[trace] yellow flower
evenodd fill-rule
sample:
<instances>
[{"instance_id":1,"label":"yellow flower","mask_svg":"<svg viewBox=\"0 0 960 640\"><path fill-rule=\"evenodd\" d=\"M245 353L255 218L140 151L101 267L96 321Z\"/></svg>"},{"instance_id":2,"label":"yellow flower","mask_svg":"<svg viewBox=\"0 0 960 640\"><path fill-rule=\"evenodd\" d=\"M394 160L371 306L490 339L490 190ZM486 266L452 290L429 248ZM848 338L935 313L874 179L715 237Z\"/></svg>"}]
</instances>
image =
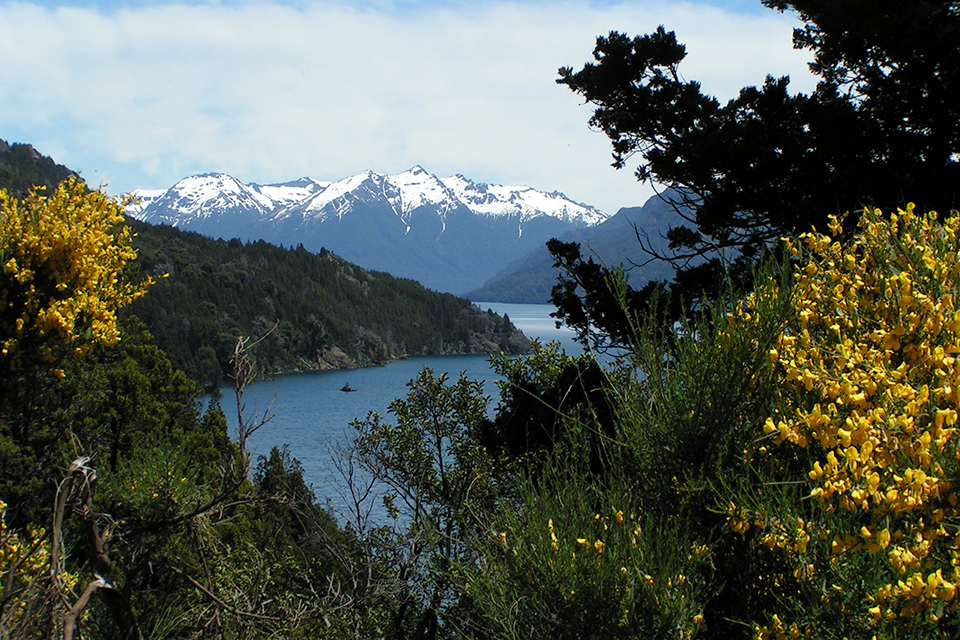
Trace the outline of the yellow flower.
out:
<instances>
[{"instance_id":1,"label":"yellow flower","mask_svg":"<svg viewBox=\"0 0 960 640\"><path fill-rule=\"evenodd\" d=\"M885 552L890 568L903 578L876 591L875 600L898 599L896 605L865 609L875 623L888 616L908 618L918 615L938 617L944 599L953 598L960 573L960 540L942 524L960 519L956 487L947 478L955 477L960 374L956 354L960 352L960 310L955 309L954 293L960 284L960 255L955 248L960 219L956 213L937 224L935 214L916 215L913 205L886 218L874 208L864 211L857 234L843 246L824 234L808 233L787 248L801 259L791 298L792 318L767 356L784 372L782 414L767 417L757 428L775 439L775 446L803 446L809 441L820 445L806 479L811 484L809 495L828 512L850 513L848 530L819 531L819 539L829 544L837 563L841 554ZM798 529L786 547L805 554L812 536ZM783 534L758 521L765 529L764 541L779 548ZM735 508L730 509L728 522L734 531L749 526ZM831 219L829 226L834 238L843 232L839 219Z\"/></svg>"},{"instance_id":2,"label":"yellow flower","mask_svg":"<svg viewBox=\"0 0 960 640\"><path fill-rule=\"evenodd\" d=\"M40 357L52 362L54 358L51 348L52 342L71 343L79 354L85 353L95 343L111 345L119 339L116 312L143 294L150 281L134 286L123 277L126 263L137 256L130 244L130 230L124 223L122 204L97 191L89 191L81 180L71 179L59 185L49 197L37 190L19 202L0 189L0 255L6 257L0 279L0 305L5 305L10 322L0 328L3 365L16 370L21 365L21 345L37 344ZM63 370L51 369L54 375L62 378Z\"/></svg>"}]
</instances>

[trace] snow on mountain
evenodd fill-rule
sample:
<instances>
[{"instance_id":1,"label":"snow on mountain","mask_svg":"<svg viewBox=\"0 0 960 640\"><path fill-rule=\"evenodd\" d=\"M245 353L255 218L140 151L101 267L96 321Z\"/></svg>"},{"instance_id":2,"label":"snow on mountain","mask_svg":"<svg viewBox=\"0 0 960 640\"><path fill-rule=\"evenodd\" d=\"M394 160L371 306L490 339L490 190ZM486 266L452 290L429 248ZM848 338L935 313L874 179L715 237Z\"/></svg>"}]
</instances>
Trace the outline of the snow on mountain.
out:
<instances>
[{"instance_id":1,"label":"snow on mountain","mask_svg":"<svg viewBox=\"0 0 960 640\"><path fill-rule=\"evenodd\" d=\"M350 210L351 201L349 196L353 195L362 199L364 195L376 198L379 194L383 195L384 187L384 177L371 171L365 172L331 183L324 189L312 195L301 203L294 203L289 207L277 213L272 220L277 221L298 215L306 219L322 220L334 215L339 219Z\"/></svg>"},{"instance_id":2,"label":"snow on mountain","mask_svg":"<svg viewBox=\"0 0 960 640\"><path fill-rule=\"evenodd\" d=\"M286 206L304 201L315 193L323 191L330 186L331 182L318 182L306 176L297 180L278 184L259 185L253 184L249 186L258 191L272 201L275 205Z\"/></svg>"},{"instance_id":3,"label":"snow on mountain","mask_svg":"<svg viewBox=\"0 0 960 640\"><path fill-rule=\"evenodd\" d=\"M461 175L441 179L417 165L401 174L385 175L368 171L333 182L321 182L308 178L271 185L245 184L225 174L213 173L187 177L165 191L138 191L142 203L128 206L127 213L145 222L164 224L222 239L259 240L316 251L325 248L365 267L415 279L432 289L461 293L479 287L503 267L553 237L605 221L606 215L597 209L570 200L559 192L545 193L529 188L474 183Z\"/></svg>"},{"instance_id":4,"label":"snow on mountain","mask_svg":"<svg viewBox=\"0 0 960 640\"><path fill-rule=\"evenodd\" d=\"M441 216L458 206L456 194L439 179L426 171L418 165L404 173L389 177L390 182L397 186L399 191L399 200L394 205L403 217L419 207L432 205L436 207Z\"/></svg>"},{"instance_id":5,"label":"snow on mountain","mask_svg":"<svg viewBox=\"0 0 960 640\"><path fill-rule=\"evenodd\" d=\"M200 217L209 216L211 211L224 210L235 208L244 208L268 210L273 204L271 200L256 189L241 183L230 175L217 173L215 174L206 174L182 181L178 185L178 195L174 205L177 211L189 214L199 213Z\"/></svg>"},{"instance_id":6,"label":"snow on mountain","mask_svg":"<svg viewBox=\"0 0 960 640\"><path fill-rule=\"evenodd\" d=\"M332 183L323 191L315 194L300 205L292 205L276 215L275 220L301 216L305 219L321 220L333 216L340 218L351 210L354 200L369 203L376 201L386 202L405 225L409 223L410 214L419 207L429 206L434 208L437 214L443 217L450 211L462 205L454 193L437 178L417 166L401 174L386 176L369 171Z\"/></svg>"},{"instance_id":7,"label":"snow on mountain","mask_svg":"<svg viewBox=\"0 0 960 640\"><path fill-rule=\"evenodd\" d=\"M203 219L231 210L258 213L262 218L277 222L291 217L321 220L332 216L339 218L350 211L354 200L369 202L376 200L386 201L405 224L412 211L429 205L441 217L462 206L481 216L517 216L522 223L543 216L550 216L577 227L593 226L607 219L607 215L593 207L572 201L560 192L545 193L526 186L518 187L475 183L460 174L441 179L416 166L405 172L388 176L368 171L333 182L321 182L305 177L295 181L271 185L243 184L226 174L212 173L185 178L166 191L138 190L130 194L141 198L141 204L127 207L127 213L135 218L182 226L189 220Z\"/></svg>"},{"instance_id":8,"label":"snow on mountain","mask_svg":"<svg viewBox=\"0 0 960 640\"><path fill-rule=\"evenodd\" d=\"M235 216L240 213L246 219L263 216L275 206L273 201L253 186L244 185L231 176L220 173L209 173L185 178L160 195L152 198L147 206L141 205L138 211L128 208L127 213L142 220L167 224L178 227L186 227L193 223L199 224L203 221L214 222L228 212Z\"/></svg>"},{"instance_id":9,"label":"snow on mountain","mask_svg":"<svg viewBox=\"0 0 960 640\"><path fill-rule=\"evenodd\" d=\"M229 175L220 173L210 173L183 178L168 190L136 190L129 194L140 199L140 204L127 206L126 213L137 219L184 227L191 220L202 220L232 212L242 211L262 218L277 209L301 202L330 185L305 178L285 183L264 185L251 184L245 185Z\"/></svg>"},{"instance_id":10,"label":"snow on mountain","mask_svg":"<svg viewBox=\"0 0 960 640\"><path fill-rule=\"evenodd\" d=\"M154 190L138 189L127 194L135 200L126 207L125 212L132 217L136 219L142 219L143 211L155 200L167 192L167 190Z\"/></svg>"},{"instance_id":11,"label":"snow on mountain","mask_svg":"<svg viewBox=\"0 0 960 640\"><path fill-rule=\"evenodd\" d=\"M580 227L592 226L600 223L608 218L607 214L591 206L571 201L563 194L557 191L546 193L524 186L507 186L476 183L459 174L440 180L453 192L460 201L477 214L493 216L517 215L524 221L544 215L553 216Z\"/></svg>"}]
</instances>

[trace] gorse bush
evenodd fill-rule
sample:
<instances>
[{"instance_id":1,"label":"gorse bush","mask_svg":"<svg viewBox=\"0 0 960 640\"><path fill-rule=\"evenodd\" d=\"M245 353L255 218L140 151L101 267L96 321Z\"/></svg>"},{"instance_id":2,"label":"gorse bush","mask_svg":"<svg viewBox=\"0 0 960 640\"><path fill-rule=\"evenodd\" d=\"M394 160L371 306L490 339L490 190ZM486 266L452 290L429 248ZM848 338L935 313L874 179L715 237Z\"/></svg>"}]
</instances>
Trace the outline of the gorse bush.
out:
<instances>
[{"instance_id":1,"label":"gorse bush","mask_svg":"<svg viewBox=\"0 0 960 640\"><path fill-rule=\"evenodd\" d=\"M773 406L777 382L767 357L788 318L791 308L778 287L788 286L785 269L769 268L765 274L777 287L754 299L754 322L732 324L727 314L741 299L734 293L667 333L655 318L632 318L631 349L588 396L603 400L599 411L557 412L557 420L564 422L550 457L517 478L517 500L506 502L476 543L486 550L483 567L469 584L469 592L485 615L484 631L477 636L593 638L735 636L743 633L744 611L772 605L779 594L766 587L763 574L776 562L757 556L757 547L730 530L723 507L731 493L748 484L773 501L784 499L780 485L765 489L760 479L770 470L756 466L754 451L760 425ZM534 360L549 364L564 358L535 353ZM597 471L593 451L602 448L604 465ZM584 439L598 443L584 448Z\"/></svg>"},{"instance_id":2,"label":"gorse bush","mask_svg":"<svg viewBox=\"0 0 960 640\"><path fill-rule=\"evenodd\" d=\"M479 613L475 631L476 637L516 638L542 637L563 638L602 638L669 637L692 633L702 619L704 576L709 572L706 546L693 544L689 535L675 528L663 528L645 515L640 487L609 478L603 486L589 482L589 472L584 464L555 458L532 479L525 475L520 483L522 502L514 507L506 506L494 516L488 530L480 531L474 543L483 553L482 561L465 588Z\"/></svg>"},{"instance_id":3,"label":"gorse bush","mask_svg":"<svg viewBox=\"0 0 960 640\"><path fill-rule=\"evenodd\" d=\"M598 637L911 638L956 637L960 572L960 516L958 512L957 355L960 351L960 313L955 306L960 259L956 244L960 218L918 214L910 207L891 216L867 209L856 229L845 234L839 220L831 219L830 235L813 232L784 242L784 263L762 267L748 296L732 291L671 329L634 317L630 351L605 384L604 405L616 408L613 430L594 424L609 461L607 472L595 474L576 443L558 444L542 468L517 478L517 501L505 503L476 542L484 550L482 567L467 588L485 615L480 636L589 638ZM589 411L577 415L577 426L559 432L582 436L589 431ZM625 289L614 281L612 295Z\"/></svg>"},{"instance_id":4,"label":"gorse bush","mask_svg":"<svg viewBox=\"0 0 960 640\"><path fill-rule=\"evenodd\" d=\"M960 257L957 250L958 216L938 221L935 212L919 216L911 206L885 218L876 210L865 211L854 239L844 246L838 241L843 232L840 220L831 219L830 234L809 233L786 245L802 261L794 282L793 317L769 355L784 381L782 408L763 424L779 449L807 449L809 494L819 510L817 521L796 529L802 540L813 537L796 558L812 567L803 576L810 583L828 582L834 594L822 603L842 610L842 617L882 635L953 636L957 630L957 585L960 581L960 549L957 478L960 465L956 427L958 401L956 355L960 350L960 311L956 307ZM813 558L808 550L820 546ZM843 569L856 566L856 574Z\"/></svg>"},{"instance_id":5,"label":"gorse bush","mask_svg":"<svg viewBox=\"0 0 960 640\"><path fill-rule=\"evenodd\" d=\"M251 475L243 435L231 443L225 418L216 403L202 416L198 409L199 388L173 366L135 317L117 321L117 312L142 294L150 280L136 284L129 263L136 257L117 202L77 181L68 181L47 197L37 192L18 202L0 190L0 417L0 636L7 638L321 637L341 633L349 588L336 584L352 559L346 556L352 541L317 504L295 460L276 451ZM244 342L239 340L236 358L246 364ZM260 426L240 417L247 435Z\"/></svg>"},{"instance_id":6,"label":"gorse bush","mask_svg":"<svg viewBox=\"0 0 960 640\"><path fill-rule=\"evenodd\" d=\"M93 343L114 344L119 340L116 311L144 293L150 279L136 286L120 276L127 262L137 257L131 246L129 229L125 226L121 205L99 191L88 191L84 182L72 178L59 185L49 197L38 190L20 202L0 189L0 318L0 365L15 369L20 365L23 349L38 348L46 361L53 362L52 340L63 340L74 346L78 353L87 352ZM53 369L60 376L63 370Z\"/></svg>"}]
</instances>

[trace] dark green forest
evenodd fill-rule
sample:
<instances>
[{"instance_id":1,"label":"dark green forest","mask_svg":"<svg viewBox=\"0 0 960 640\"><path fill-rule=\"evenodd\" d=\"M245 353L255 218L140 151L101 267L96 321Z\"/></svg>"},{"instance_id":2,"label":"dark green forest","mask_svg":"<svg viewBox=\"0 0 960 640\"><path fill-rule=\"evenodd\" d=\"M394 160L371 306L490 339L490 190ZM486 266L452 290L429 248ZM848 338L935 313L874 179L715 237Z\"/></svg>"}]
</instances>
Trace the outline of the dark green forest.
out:
<instances>
[{"instance_id":1,"label":"dark green forest","mask_svg":"<svg viewBox=\"0 0 960 640\"><path fill-rule=\"evenodd\" d=\"M9 143L0 139L0 184L14 196L20 198L25 197L32 187L41 185L51 189L67 178L75 173L62 165L57 164L52 158L41 154L28 143Z\"/></svg>"},{"instance_id":2,"label":"dark green forest","mask_svg":"<svg viewBox=\"0 0 960 640\"><path fill-rule=\"evenodd\" d=\"M415 281L362 269L325 250L317 255L299 247L290 250L265 243L215 240L178 229L128 221L136 235L132 244L139 250L135 264L143 275L156 278L148 294L128 307L126 313L139 317L176 365L206 388L218 387L230 371L229 361L237 336L264 337L253 356L262 375L310 369L350 368L383 364L400 357L424 355L522 353L529 351L529 342L507 319L474 307L465 299L428 290Z\"/></svg>"}]
</instances>

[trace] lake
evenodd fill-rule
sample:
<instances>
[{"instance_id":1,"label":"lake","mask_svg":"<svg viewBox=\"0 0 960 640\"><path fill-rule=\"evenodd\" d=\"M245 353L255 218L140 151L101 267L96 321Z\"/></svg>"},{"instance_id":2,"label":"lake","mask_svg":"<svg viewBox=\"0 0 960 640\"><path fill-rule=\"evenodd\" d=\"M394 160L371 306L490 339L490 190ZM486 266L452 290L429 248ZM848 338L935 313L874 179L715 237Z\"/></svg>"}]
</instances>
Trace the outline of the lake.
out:
<instances>
[{"instance_id":1,"label":"lake","mask_svg":"<svg viewBox=\"0 0 960 640\"><path fill-rule=\"evenodd\" d=\"M387 411L390 402L407 394L407 382L416 377L425 366L431 368L436 376L444 372L453 381L463 372L472 379L484 381L484 392L491 397L490 408L495 408L499 395L495 374L490 367L488 356L438 356L411 358L372 368L290 374L251 385L244 394L245 416L248 423L254 415L271 414L273 419L250 437L249 448L254 457L267 453L274 446L288 445L292 455L302 463L307 484L312 486L319 500L338 510L344 505L338 491L342 485L331 463L331 447L348 441L351 421L364 418L373 410L388 418ZM529 337L539 339L542 343L557 340L568 353L579 353L582 349L573 339L573 331L566 328L556 329L554 319L548 315L555 309L552 305L533 305L478 302L480 308L508 314L512 322ZM237 424L233 387L223 387L221 402L232 432L236 434ZM350 393L340 391L347 384L356 391Z\"/></svg>"}]
</instances>

